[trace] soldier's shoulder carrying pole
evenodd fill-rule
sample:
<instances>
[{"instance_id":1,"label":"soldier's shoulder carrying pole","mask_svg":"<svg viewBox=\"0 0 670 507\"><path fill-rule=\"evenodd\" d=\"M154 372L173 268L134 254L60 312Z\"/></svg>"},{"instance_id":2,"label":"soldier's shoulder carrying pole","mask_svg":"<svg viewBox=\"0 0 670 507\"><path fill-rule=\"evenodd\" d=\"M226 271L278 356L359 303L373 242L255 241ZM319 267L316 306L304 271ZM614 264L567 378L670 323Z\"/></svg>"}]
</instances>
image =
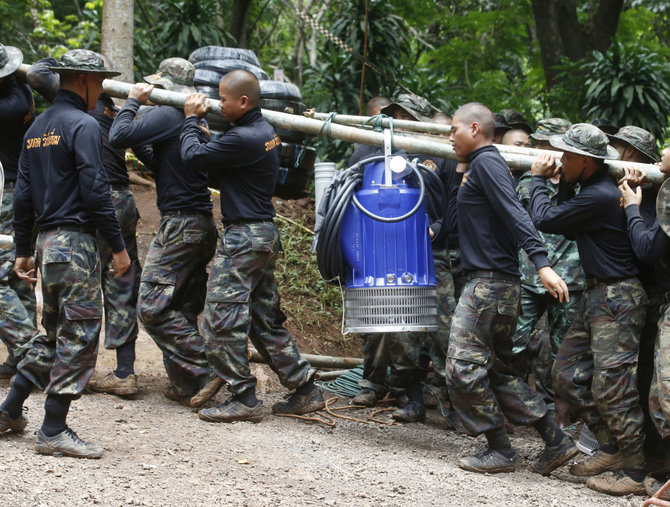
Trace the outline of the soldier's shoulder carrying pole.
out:
<instances>
[{"instance_id":1,"label":"soldier's shoulder carrying pole","mask_svg":"<svg viewBox=\"0 0 670 507\"><path fill-rule=\"evenodd\" d=\"M263 110L264 118L274 126L313 135L320 135L355 143L383 147L385 138L382 133L337 123L337 116L331 121L328 129L323 128L324 122L319 120L275 111ZM401 149L408 153L416 153L450 159L459 159L451 146L446 140L429 140L409 135L395 135L393 139L394 148ZM519 171L529 171L533 161L542 150L496 145L512 170ZM648 182L661 183L667 178L656 165L623 162L606 160L611 175L618 178L622 177L624 167L631 167L639 169L646 173ZM187 94L158 89L154 89L149 98L157 104L183 107ZM126 99L133 84L107 79L103 83L103 91L113 97ZM440 126L431 123L394 121L394 126L413 127L419 125L423 132L446 131L447 126ZM212 108L212 114L220 114L219 101L208 99ZM549 151L557 160L562 156L561 152ZM22 64L19 73L25 73L30 66ZM368 117L354 117L357 119L364 119Z\"/></svg>"}]
</instances>

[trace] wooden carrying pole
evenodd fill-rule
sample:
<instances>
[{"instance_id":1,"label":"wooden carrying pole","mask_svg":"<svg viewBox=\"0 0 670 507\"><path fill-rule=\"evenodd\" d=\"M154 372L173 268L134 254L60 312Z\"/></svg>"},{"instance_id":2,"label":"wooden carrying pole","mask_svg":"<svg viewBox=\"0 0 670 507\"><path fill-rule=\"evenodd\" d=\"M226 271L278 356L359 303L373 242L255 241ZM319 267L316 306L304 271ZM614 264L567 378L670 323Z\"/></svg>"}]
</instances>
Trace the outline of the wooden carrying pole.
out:
<instances>
[{"instance_id":1,"label":"wooden carrying pole","mask_svg":"<svg viewBox=\"0 0 670 507\"><path fill-rule=\"evenodd\" d=\"M274 126L313 135L327 136L349 142L384 147L384 133L333 123L326 125L322 121L291 114L263 109L263 114L266 120ZM450 159L459 159L449 143L432 141L410 136L393 136L393 147L411 153ZM532 163L540 150L496 145L512 170L521 171L530 170ZM662 183L666 178L656 165L607 160L606 163L612 176L619 178L623 176L625 166L639 169L646 173L648 182ZM170 105L182 108L188 95L156 88L151 92L150 100L157 104ZM113 97L126 99L133 84L106 79L103 83L103 91ZM209 115L221 115L218 100L208 99L212 109ZM560 151L546 151L558 159L563 155ZM30 66L22 64L18 72L25 73ZM401 121L394 121L394 125L400 127ZM403 122L416 125L422 122Z\"/></svg>"}]
</instances>

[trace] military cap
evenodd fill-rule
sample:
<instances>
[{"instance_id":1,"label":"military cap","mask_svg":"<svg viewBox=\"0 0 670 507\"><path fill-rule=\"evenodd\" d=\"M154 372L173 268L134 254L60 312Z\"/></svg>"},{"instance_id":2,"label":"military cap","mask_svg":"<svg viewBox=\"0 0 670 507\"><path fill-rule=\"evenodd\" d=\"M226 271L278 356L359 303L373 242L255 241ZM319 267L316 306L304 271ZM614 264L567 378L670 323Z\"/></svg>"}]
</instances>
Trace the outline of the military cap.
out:
<instances>
[{"instance_id":1,"label":"military cap","mask_svg":"<svg viewBox=\"0 0 670 507\"><path fill-rule=\"evenodd\" d=\"M571 126L563 136L551 136L549 139L550 144L560 150L600 159L619 159L619 152L613 147L609 145L607 135L597 127L593 125L585 123L579 123Z\"/></svg>"},{"instance_id":2,"label":"military cap","mask_svg":"<svg viewBox=\"0 0 670 507\"><path fill-rule=\"evenodd\" d=\"M144 81L155 86L171 91L187 94L195 93L196 91L193 84L194 80L195 68L191 62L182 58L174 57L163 60L160 64L157 73L144 77Z\"/></svg>"},{"instance_id":3,"label":"military cap","mask_svg":"<svg viewBox=\"0 0 670 507\"><path fill-rule=\"evenodd\" d=\"M652 134L644 129L634 126L624 126L615 134L607 136L612 140L616 139L627 143L655 162L660 161L656 146L656 139Z\"/></svg>"},{"instance_id":4,"label":"military cap","mask_svg":"<svg viewBox=\"0 0 670 507\"><path fill-rule=\"evenodd\" d=\"M535 132L529 136L535 140L548 140L550 136L565 134L572 124L568 120L561 118L546 118L539 121Z\"/></svg>"},{"instance_id":5,"label":"military cap","mask_svg":"<svg viewBox=\"0 0 670 507\"><path fill-rule=\"evenodd\" d=\"M0 78L8 76L16 71L23 61L23 54L18 48L11 46L7 46L0 44Z\"/></svg>"},{"instance_id":6,"label":"military cap","mask_svg":"<svg viewBox=\"0 0 670 507\"><path fill-rule=\"evenodd\" d=\"M409 114L418 121L425 122L431 122L431 106L427 99L413 94L401 94L391 104L381 109L381 113L392 117L395 112L400 108Z\"/></svg>"},{"instance_id":7,"label":"military cap","mask_svg":"<svg viewBox=\"0 0 670 507\"><path fill-rule=\"evenodd\" d=\"M84 49L75 49L67 52L61 56L57 66L47 67L51 70L58 73L86 73L101 74L105 77L112 77L120 75L120 72L110 70L106 68L103 60L96 52Z\"/></svg>"},{"instance_id":8,"label":"military cap","mask_svg":"<svg viewBox=\"0 0 670 507\"><path fill-rule=\"evenodd\" d=\"M500 113L496 113L492 116L494 116L495 125L495 129L505 129L510 130L511 128L507 122L507 120L504 114Z\"/></svg>"},{"instance_id":9,"label":"military cap","mask_svg":"<svg viewBox=\"0 0 670 507\"><path fill-rule=\"evenodd\" d=\"M507 109L502 111L505 116L507 123L511 129L519 129L523 130L530 135L532 133L532 129L527 121L524 116L520 113L512 109Z\"/></svg>"},{"instance_id":10,"label":"military cap","mask_svg":"<svg viewBox=\"0 0 670 507\"><path fill-rule=\"evenodd\" d=\"M615 125L612 121L606 118L596 118L591 121L591 124L596 126L600 129L607 134L612 134L616 133L619 129L619 127Z\"/></svg>"}]
</instances>

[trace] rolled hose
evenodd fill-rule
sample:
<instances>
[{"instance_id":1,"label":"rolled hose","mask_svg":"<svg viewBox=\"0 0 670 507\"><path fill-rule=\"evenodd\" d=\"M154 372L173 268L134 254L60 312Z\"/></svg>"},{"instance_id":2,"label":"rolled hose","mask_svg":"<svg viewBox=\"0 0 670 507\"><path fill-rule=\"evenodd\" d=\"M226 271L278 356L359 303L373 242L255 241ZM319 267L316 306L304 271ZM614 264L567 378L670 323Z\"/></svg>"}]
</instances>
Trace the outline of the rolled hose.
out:
<instances>
[{"instance_id":1,"label":"rolled hose","mask_svg":"<svg viewBox=\"0 0 670 507\"><path fill-rule=\"evenodd\" d=\"M362 160L346 170L341 183L323 220L316 247L317 265L322 278L328 283L338 285L338 278L344 278L346 271L340 243L341 237L341 230L344 214L350 202L355 198L354 194L363 179L361 168L369 163L384 160L385 156L381 155ZM421 191L418 201L414 208L400 217L378 217L362 207L360 203L355 205L370 218L385 222L395 222L404 220L418 211L423 201L425 193L425 186L422 175L418 170L413 169L419 179ZM423 168L432 173L427 167L419 164Z\"/></svg>"}]
</instances>

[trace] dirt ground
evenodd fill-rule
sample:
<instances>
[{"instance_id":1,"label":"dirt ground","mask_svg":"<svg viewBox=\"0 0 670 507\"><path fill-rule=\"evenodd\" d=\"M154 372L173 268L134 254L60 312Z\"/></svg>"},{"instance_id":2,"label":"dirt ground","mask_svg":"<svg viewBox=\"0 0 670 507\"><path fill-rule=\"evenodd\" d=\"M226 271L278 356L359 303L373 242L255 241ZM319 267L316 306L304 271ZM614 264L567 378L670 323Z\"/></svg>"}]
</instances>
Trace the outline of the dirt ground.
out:
<instances>
[{"instance_id":1,"label":"dirt ground","mask_svg":"<svg viewBox=\"0 0 670 507\"><path fill-rule=\"evenodd\" d=\"M445 430L439 411L431 410L425 424L390 426L337 419L335 428L316 423L272 416L270 407L286 393L267 366L254 365L266 416L261 423L214 424L201 421L193 411L161 396L166 380L159 351L143 329L138 339L137 364L141 393L132 400L101 394L88 394L73 403L68 422L83 438L101 443L106 450L101 460L81 460L40 456L33 450L35 435L43 416L44 394L35 392L26 402L29 424L24 433L0 436L0 505L253 505L447 505L572 506L638 506L643 497L613 498L593 492L564 468L545 478L531 472L528 464L541 449L541 441L530 430L518 428L510 438L520 456L519 469L515 474L481 475L459 470L456 458L481 450L484 441ZM142 218L139 239L141 252L145 252L158 223L151 190L134 187ZM96 375L104 375L113 368L115 355L101 348ZM372 409L346 412L359 418L371 414ZM0 399L5 397L10 386L5 382L0 385ZM221 403L227 397L222 391L211 403ZM341 355L355 353L354 345L348 345ZM311 352L310 346L297 339L304 352ZM0 361L6 352L1 348Z\"/></svg>"}]
</instances>

